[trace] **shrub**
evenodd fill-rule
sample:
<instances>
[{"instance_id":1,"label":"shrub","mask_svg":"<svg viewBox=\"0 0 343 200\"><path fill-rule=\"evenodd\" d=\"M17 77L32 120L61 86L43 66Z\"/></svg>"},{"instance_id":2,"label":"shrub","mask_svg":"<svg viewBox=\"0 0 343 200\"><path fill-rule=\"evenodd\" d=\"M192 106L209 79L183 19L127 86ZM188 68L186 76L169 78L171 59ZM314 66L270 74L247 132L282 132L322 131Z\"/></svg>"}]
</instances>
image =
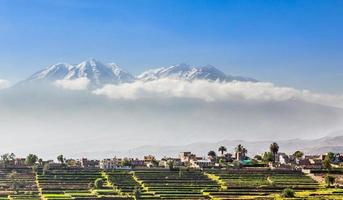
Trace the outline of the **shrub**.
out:
<instances>
[{"instance_id":1,"label":"shrub","mask_svg":"<svg viewBox=\"0 0 343 200\"><path fill-rule=\"evenodd\" d=\"M325 177L325 182L329 188L330 186L331 188L331 184L332 186L335 182L335 177L327 175Z\"/></svg>"},{"instance_id":2,"label":"shrub","mask_svg":"<svg viewBox=\"0 0 343 200\"><path fill-rule=\"evenodd\" d=\"M295 197L295 193L292 189L288 188L284 189L282 193L282 197L289 198L291 198Z\"/></svg>"},{"instance_id":3,"label":"shrub","mask_svg":"<svg viewBox=\"0 0 343 200\"><path fill-rule=\"evenodd\" d=\"M99 178L95 180L94 184L95 188L99 189L103 188L103 186L104 182L103 182L102 178Z\"/></svg>"},{"instance_id":4,"label":"shrub","mask_svg":"<svg viewBox=\"0 0 343 200\"><path fill-rule=\"evenodd\" d=\"M91 189L95 188L94 187L94 183L92 182L91 182L88 184L88 188Z\"/></svg>"}]
</instances>

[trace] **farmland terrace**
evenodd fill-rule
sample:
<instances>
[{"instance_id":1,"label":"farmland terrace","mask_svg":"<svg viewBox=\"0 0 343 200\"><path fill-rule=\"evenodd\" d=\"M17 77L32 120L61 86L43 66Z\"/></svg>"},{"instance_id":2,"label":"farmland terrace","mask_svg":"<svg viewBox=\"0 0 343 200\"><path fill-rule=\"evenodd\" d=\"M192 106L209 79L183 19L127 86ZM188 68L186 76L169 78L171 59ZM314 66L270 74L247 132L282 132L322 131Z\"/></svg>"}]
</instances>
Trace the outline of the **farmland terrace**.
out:
<instances>
[{"instance_id":1,"label":"farmland terrace","mask_svg":"<svg viewBox=\"0 0 343 200\"><path fill-rule=\"evenodd\" d=\"M283 199L280 195L285 188L290 188L296 192L296 199L309 199L313 200L320 199L343 199L343 189L328 189L300 171L290 170L273 170L264 168L222 169L201 171L193 169L178 169L150 168L126 170L108 170L77 168L53 169L46 170L27 167L15 168L7 167L5 168L0 168L0 200L20 199L21 200L74 200L122 200L145 199L171 199L198 200L209 199L220 200L243 199ZM94 186L95 181L100 179L103 184L99 187Z\"/></svg>"}]
</instances>

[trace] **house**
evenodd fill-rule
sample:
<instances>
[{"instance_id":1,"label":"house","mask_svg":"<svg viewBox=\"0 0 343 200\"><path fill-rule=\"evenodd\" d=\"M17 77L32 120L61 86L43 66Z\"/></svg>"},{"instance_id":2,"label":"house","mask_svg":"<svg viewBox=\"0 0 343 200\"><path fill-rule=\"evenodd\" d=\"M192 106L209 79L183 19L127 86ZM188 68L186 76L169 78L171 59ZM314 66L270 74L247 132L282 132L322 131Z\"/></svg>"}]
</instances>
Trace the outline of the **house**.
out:
<instances>
[{"instance_id":1,"label":"house","mask_svg":"<svg viewBox=\"0 0 343 200\"><path fill-rule=\"evenodd\" d=\"M143 160L141 160L137 158L136 159L132 159L131 161L131 165L134 167L138 167L145 166L145 161Z\"/></svg>"},{"instance_id":2,"label":"house","mask_svg":"<svg viewBox=\"0 0 343 200\"><path fill-rule=\"evenodd\" d=\"M332 162L336 164L338 164L342 162L343 162L343 158L340 153L336 153L334 156L333 161Z\"/></svg>"},{"instance_id":3,"label":"house","mask_svg":"<svg viewBox=\"0 0 343 200\"><path fill-rule=\"evenodd\" d=\"M290 163L290 159L288 155L284 153L278 153L277 155L277 159L280 164L285 165L283 164L288 164Z\"/></svg>"},{"instance_id":4,"label":"house","mask_svg":"<svg viewBox=\"0 0 343 200\"><path fill-rule=\"evenodd\" d=\"M213 166L213 164L210 160L203 158L199 159L194 159L190 160L191 166L191 167L199 169L207 168Z\"/></svg>"},{"instance_id":5,"label":"house","mask_svg":"<svg viewBox=\"0 0 343 200\"><path fill-rule=\"evenodd\" d=\"M100 161L100 168L103 169L107 170L116 169L119 164L119 163L118 159L114 158L112 159L104 159Z\"/></svg>"},{"instance_id":6,"label":"house","mask_svg":"<svg viewBox=\"0 0 343 200\"><path fill-rule=\"evenodd\" d=\"M322 165L322 163L323 161L319 159L309 159L310 164L313 165Z\"/></svg>"},{"instance_id":7,"label":"house","mask_svg":"<svg viewBox=\"0 0 343 200\"><path fill-rule=\"evenodd\" d=\"M60 163L56 163L52 161L53 162L47 162L43 165L48 164L50 170L51 169L60 169L64 166Z\"/></svg>"},{"instance_id":8,"label":"house","mask_svg":"<svg viewBox=\"0 0 343 200\"><path fill-rule=\"evenodd\" d=\"M64 162L67 163L68 166L76 167L80 167L81 165L81 164L80 160L70 159L68 159Z\"/></svg>"},{"instance_id":9,"label":"house","mask_svg":"<svg viewBox=\"0 0 343 200\"><path fill-rule=\"evenodd\" d=\"M100 168L100 161L98 160L89 160L86 158L82 158L81 161L81 167L86 168Z\"/></svg>"},{"instance_id":10,"label":"house","mask_svg":"<svg viewBox=\"0 0 343 200\"><path fill-rule=\"evenodd\" d=\"M196 155L191 153L192 152L181 152L179 155L179 157L182 163L186 162L190 162L190 161L195 159L196 157Z\"/></svg>"},{"instance_id":11,"label":"house","mask_svg":"<svg viewBox=\"0 0 343 200\"><path fill-rule=\"evenodd\" d=\"M318 157L312 157L309 159L305 159L299 160L298 165L301 168L306 170L307 169L321 169L323 168L321 159L318 159Z\"/></svg>"},{"instance_id":12,"label":"house","mask_svg":"<svg viewBox=\"0 0 343 200\"><path fill-rule=\"evenodd\" d=\"M151 155L147 155L149 156L144 156L144 162L147 163L154 161L155 161L155 156Z\"/></svg>"},{"instance_id":13,"label":"house","mask_svg":"<svg viewBox=\"0 0 343 200\"><path fill-rule=\"evenodd\" d=\"M158 166L159 164L159 167L163 167L167 168L168 166L168 160L166 158L162 158L159 162Z\"/></svg>"},{"instance_id":14,"label":"house","mask_svg":"<svg viewBox=\"0 0 343 200\"><path fill-rule=\"evenodd\" d=\"M16 166L25 166L26 164L26 159L24 158L17 158L15 159L13 164Z\"/></svg>"},{"instance_id":15,"label":"house","mask_svg":"<svg viewBox=\"0 0 343 200\"><path fill-rule=\"evenodd\" d=\"M182 166L182 164L181 159L177 158L165 158L167 157L163 158L159 161L159 167L163 167L167 168L169 167L168 163L171 162L173 162L173 166L177 167L178 166Z\"/></svg>"}]
</instances>

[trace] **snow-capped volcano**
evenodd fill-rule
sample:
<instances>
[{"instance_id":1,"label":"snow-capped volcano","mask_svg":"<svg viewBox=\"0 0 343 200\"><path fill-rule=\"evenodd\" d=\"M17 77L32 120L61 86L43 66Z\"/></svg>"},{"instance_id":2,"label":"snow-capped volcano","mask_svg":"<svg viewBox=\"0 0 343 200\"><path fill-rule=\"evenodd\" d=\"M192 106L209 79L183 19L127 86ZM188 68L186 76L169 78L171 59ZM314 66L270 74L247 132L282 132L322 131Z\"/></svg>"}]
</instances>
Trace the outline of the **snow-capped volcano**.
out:
<instances>
[{"instance_id":1,"label":"snow-capped volcano","mask_svg":"<svg viewBox=\"0 0 343 200\"><path fill-rule=\"evenodd\" d=\"M115 84L126 83L135 81L135 77L129 73L119 68L116 64L112 63L108 64L104 64L94 59L91 59L80 63L81 64L76 65L72 65L64 63L59 63L48 67L36 73L26 80L25 82L33 82L44 81L53 82L59 80L75 80L81 78L88 78L91 87L99 87L106 84Z\"/></svg>"},{"instance_id":2,"label":"snow-capped volcano","mask_svg":"<svg viewBox=\"0 0 343 200\"><path fill-rule=\"evenodd\" d=\"M53 83L58 82L60 83L64 81L67 83L74 80L82 79L87 82L87 87L92 89L99 88L107 84L115 84L130 83L137 80L144 81L152 81L166 78L190 81L197 80L222 81L230 82L235 80L240 81L251 81L255 82L256 80L249 78L227 75L213 66L209 65L199 67L191 66L187 64L180 64L162 68L148 70L136 77L120 68L114 63L105 64L95 59L91 59L82 62L76 65L73 65L65 63L57 63L37 72L22 83L35 83L44 82Z\"/></svg>"},{"instance_id":3,"label":"snow-capped volcano","mask_svg":"<svg viewBox=\"0 0 343 200\"><path fill-rule=\"evenodd\" d=\"M233 80L242 81L251 81L255 82L256 80L249 78L227 75L213 66L209 65L198 67L191 66L187 64L172 65L174 66L155 69L145 71L137 77L139 80L146 81L150 81L165 78L177 79L190 81L195 80L226 81L235 81Z\"/></svg>"}]
</instances>

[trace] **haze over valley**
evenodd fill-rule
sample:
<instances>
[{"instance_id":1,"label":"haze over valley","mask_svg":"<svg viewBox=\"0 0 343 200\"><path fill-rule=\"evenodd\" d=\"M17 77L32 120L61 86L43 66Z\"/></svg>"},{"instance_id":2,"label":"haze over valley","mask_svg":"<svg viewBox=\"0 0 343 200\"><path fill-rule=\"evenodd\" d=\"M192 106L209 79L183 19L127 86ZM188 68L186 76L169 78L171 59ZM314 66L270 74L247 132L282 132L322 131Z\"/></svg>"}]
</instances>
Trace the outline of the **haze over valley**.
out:
<instances>
[{"instance_id":1,"label":"haze over valley","mask_svg":"<svg viewBox=\"0 0 343 200\"><path fill-rule=\"evenodd\" d=\"M195 67L186 64L182 64L146 71L136 77L114 64L105 64L93 58L74 66L67 64L55 64L42 69L25 80L0 91L0 107L3 137L6 142L2 147L6 151L15 151L23 154L28 151L36 152L45 157L52 157L59 152L69 155L88 155L101 156L105 152L112 151L135 156L142 152L138 147L146 145L162 148L175 147L194 143L216 143L222 140L230 141L241 140L252 142L253 152L263 151L254 141L298 139L313 139L323 137L332 132L342 129L343 114L341 96L316 93L287 87L283 87L251 78L227 75L213 66ZM35 143L39 140L40 144Z\"/></svg>"}]
</instances>

